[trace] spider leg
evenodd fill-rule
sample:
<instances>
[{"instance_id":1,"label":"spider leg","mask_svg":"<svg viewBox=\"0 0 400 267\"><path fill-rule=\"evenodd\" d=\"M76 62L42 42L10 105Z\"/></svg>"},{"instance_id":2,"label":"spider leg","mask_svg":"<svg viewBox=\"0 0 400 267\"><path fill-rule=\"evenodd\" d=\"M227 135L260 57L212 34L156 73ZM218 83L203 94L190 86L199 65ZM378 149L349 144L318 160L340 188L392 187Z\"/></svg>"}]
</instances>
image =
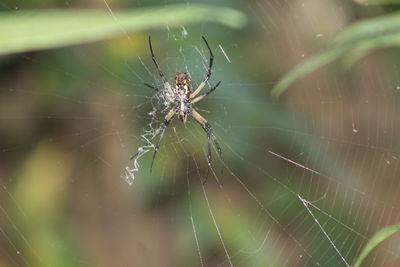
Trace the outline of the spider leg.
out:
<instances>
[{"instance_id":1,"label":"spider leg","mask_svg":"<svg viewBox=\"0 0 400 267\"><path fill-rule=\"evenodd\" d=\"M162 79L164 83L164 88L166 88L168 92L169 95L168 98L171 102L172 101L174 97L174 92L172 89L171 85L170 85L165 77L164 73L161 70L154 54L151 41L151 36L149 36L149 46L152 58L153 61L159 73L159 74ZM156 90L155 87L151 86L148 85L150 84L145 83L145 85Z\"/></svg>"},{"instance_id":2,"label":"spider leg","mask_svg":"<svg viewBox=\"0 0 400 267\"><path fill-rule=\"evenodd\" d=\"M171 87L168 82L165 85L166 91L167 89L168 94L164 94L170 102L173 102L174 100L174 94L172 89L171 88ZM144 85L154 90L158 93L161 91L158 87L153 86L147 83L144 83Z\"/></svg>"},{"instance_id":3,"label":"spider leg","mask_svg":"<svg viewBox=\"0 0 400 267\"><path fill-rule=\"evenodd\" d=\"M221 81L220 80L217 84L206 93L193 99L191 102L193 104L200 101L204 98L208 96L210 94L215 90L216 90L219 85L220 85Z\"/></svg>"},{"instance_id":4,"label":"spider leg","mask_svg":"<svg viewBox=\"0 0 400 267\"><path fill-rule=\"evenodd\" d=\"M176 112L174 107L173 109L171 109L165 117L164 121L156 131L153 138L152 139L158 135L159 133L160 135L160 136L159 140L154 148L155 149L154 152L151 163L150 168L150 172L152 172L152 169L157 152L161 143L163 139L166 127L168 126L170 122L173 118Z\"/></svg>"},{"instance_id":5,"label":"spider leg","mask_svg":"<svg viewBox=\"0 0 400 267\"><path fill-rule=\"evenodd\" d=\"M208 166L207 173L204 179L203 183L205 183L207 180L211 167L212 158L210 157L212 156L211 151L211 143L214 143L214 147L215 146L219 156L221 160L222 158L222 151L220 146L216 139L215 134L214 136L213 130L211 126L207 121L207 120L202 117L197 111L193 109L192 112L191 116L197 121L206 133L207 134L208 144L207 148L208 148L207 158L208 162Z\"/></svg>"},{"instance_id":6,"label":"spider leg","mask_svg":"<svg viewBox=\"0 0 400 267\"><path fill-rule=\"evenodd\" d=\"M166 87L167 93L168 91L167 98L168 98L170 102L174 102L175 93L170 84L171 83L166 82L164 85L165 89Z\"/></svg>"},{"instance_id":7,"label":"spider leg","mask_svg":"<svg viewBox=\"0 0 400 267\"><path fill-rule=\"evenodd\" d=\"M203 35L202 38L204 41L209 51L210 55L209 67L207 73L206 78L205 76L204 82L207 82L209 79L211 75L212 65L213 67L214 56L210 47L207 41Z\"/></svg>"},{"instance_id":8,"label":"spider leg","mask_svg":"<svg viewBox=\"0 0 400 267\"><path fill-rule=\"evenodd\" d=\"M204 41L209 51L210 55L209 65L206 76L204 79L196 89L191 95L191 98L195 97L204 87L209 79L211 75L212 68L214 59L214 56L210 47L207 41L203 35L202 38Z\"/></svg>"},{"instance_id":9,"label":"spider leg","mask_svg":"<svg viewBox=\"0 0 400 267\"><path fill-rule=\"evenodd\" d=\"M151 40L151 36L149 36L149 46L152 58L153 61L158 71L160 76L165 84L166 82L167 84L167 80L164 75L160 68L153 51Z\"/></svg>"},{"instance_id":10,"label":"spider leg","mask_svg":"<svg viewBox=\"0 0 400 267\"><path fill-rule=\"evenodd\" d=\"M147 83L144 83L144 85L150 88L155 90L157 92L161 91L160 90L160 89Z\"/></svg>"}]
</instances>

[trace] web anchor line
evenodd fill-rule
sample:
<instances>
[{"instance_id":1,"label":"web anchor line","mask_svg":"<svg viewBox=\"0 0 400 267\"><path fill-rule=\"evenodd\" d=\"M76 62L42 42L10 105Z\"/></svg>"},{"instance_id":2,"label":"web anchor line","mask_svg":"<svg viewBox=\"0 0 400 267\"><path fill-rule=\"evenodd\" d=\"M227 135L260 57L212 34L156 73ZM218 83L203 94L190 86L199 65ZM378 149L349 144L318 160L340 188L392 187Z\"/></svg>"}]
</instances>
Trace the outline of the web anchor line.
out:
<instances>
[{"instance_id":1,"label":"web anchor line","mask_svg":"<svg viewBox=\"0 0 400 267\"><path fill-rule=\"evenodd\" d=\"M298 194L297 195L297 196L300 200L311 216L323 233L326 238L327 238L329 242L338 254L347 267L350 267L350 264L348 263L347 262L343 255L342 255L337 247L324 229L320 223L314 215L309 207L310 202L308 200L304 199Z\"/></svg>"}]
</instances>

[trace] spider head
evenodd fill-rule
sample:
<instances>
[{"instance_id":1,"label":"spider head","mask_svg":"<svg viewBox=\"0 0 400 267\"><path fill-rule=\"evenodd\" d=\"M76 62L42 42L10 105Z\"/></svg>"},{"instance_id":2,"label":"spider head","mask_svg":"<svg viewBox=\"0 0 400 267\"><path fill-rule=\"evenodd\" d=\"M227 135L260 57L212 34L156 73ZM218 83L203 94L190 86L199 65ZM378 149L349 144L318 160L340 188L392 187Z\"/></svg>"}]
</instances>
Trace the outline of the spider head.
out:
<instances>
[{"instance_id":1,"label":"spider head","mask_svg":"<svg viewBox=\"0 0 400 267\"><path fill-rule=\"evenodd\" d=\"M177 90L182 90L186 93L191 90L191 85L190 78L186 72L177 72L175 78L175 82Z\"/></svg>"}]
</instances>

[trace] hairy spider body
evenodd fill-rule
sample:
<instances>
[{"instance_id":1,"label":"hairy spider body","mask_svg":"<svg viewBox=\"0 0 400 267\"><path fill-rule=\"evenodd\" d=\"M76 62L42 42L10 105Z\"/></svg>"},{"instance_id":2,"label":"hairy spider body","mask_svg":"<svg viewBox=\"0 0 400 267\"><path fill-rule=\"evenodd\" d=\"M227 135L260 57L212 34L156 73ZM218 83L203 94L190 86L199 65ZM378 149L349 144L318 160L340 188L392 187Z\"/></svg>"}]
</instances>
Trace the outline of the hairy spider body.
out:
<instances>
[{"instance_id":1,"label":"hairy spider body","mask_svg":"<svg viewBox=\"0 0 400 267\"><path fill-rule=\"evenodd\" d=\"M211 144L213 143L217 151L220 158L221 158L222 151L220 146L216 139L211 126L195 109L194 104L200 101L206 97L216 89L220 85L221 81L220 81L206 93L202 95L197 96L207 83L211 75L214 57L210 47L204 36L202 38L208 49L210 54L210 58L206 76L196 89L193 91L189 75L185 72L178 72L175 76L175 84L173 88L169 82L168 82L160 68L153 51L151 39L149 35L149 46L152 58L161 78L164 83L164 89L160 90L159 88L146 83L145 85L157 91L163 93L166 99L173 107L165 116L164 120L154 134L151 140L160 135L159 141L157 143L154 148L155 149L150 168L151 171L158 150L164 135L165 130L174 117L177 116L179 120L186 123L188 117L192 117L202 128L206 132L208 141L208 152L207 156L208 164L208 170L204 182L206 181L211 167Z\"/></svg>"},{"instance_id":2,"label":"hairy spider body","mask_svg":"<svg viewBox=\"0 0 400 267\"><path fill-rule=\"evenodd\" d=\"M187 117L191 114L192 106L190 99L191 91L191 84L190 79L187 73L183 72L178 72L175 77L175 93L176 91L175 101L176 107L178 107L177 111L178 115L178 118L185 123L186 123L187 119Z\"/></svg>"}]
</instances>

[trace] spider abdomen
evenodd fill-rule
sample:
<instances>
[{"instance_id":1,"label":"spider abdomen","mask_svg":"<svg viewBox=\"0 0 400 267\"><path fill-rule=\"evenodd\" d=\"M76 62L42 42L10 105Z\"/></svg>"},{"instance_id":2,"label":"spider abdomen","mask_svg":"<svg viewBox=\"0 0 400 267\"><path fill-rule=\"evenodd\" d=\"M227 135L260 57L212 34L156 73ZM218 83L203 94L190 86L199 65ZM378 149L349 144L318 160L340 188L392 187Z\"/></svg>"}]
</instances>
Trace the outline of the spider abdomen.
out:
<instances>
[{"instance_id":1,"label":"spider abdomen","mask_svg":"<svg viewBox=\"0 0 400 267\"><path fill-rule=\"evenodd\" d=\"M178 117L181 121L186 122L188 116L191 114L192 106L191 102L186 98L182 98L177 105L176 110L177 108Z\"/></svg>"},{"instance_id":2,"label":"spider abdomen","mask_svg":"<svg viewBox=\"0 0 400 267\"><path fill-rule=\"evenodd\" d=\"M178 72L175 76L175 97L176 109L178 117L181 121L186 122L187 118L191 113L191 105L192 105L190 100L191 88L191 84L190 79L187 73L185 72Z\"/></svg>"}]
</instances>

